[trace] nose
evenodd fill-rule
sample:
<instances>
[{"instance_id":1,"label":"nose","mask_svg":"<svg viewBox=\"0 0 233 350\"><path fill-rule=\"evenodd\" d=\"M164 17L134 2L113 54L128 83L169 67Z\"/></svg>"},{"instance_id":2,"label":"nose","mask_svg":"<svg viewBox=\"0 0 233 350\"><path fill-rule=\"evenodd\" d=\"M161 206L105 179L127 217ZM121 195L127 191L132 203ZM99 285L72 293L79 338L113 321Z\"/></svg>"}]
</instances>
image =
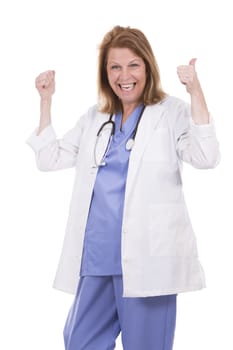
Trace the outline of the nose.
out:
<instances>
[{"instance_id":1,"label":"nose","mask_svg":"<svg viewBox=\"0 0 233 350\"><path fill-rule=\"evenodd\" d=\"M131 76L130 71L128 67L122 67L121 71L120 72L120 80L124 82L130 79Z\"/></svg>"}]
</instances>

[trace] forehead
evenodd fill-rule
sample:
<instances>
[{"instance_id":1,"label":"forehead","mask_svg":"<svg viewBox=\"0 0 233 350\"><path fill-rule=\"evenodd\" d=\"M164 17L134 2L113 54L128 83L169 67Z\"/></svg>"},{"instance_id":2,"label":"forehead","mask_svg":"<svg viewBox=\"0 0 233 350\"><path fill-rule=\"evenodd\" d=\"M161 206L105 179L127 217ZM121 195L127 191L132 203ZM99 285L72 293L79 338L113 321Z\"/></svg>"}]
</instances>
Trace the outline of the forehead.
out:
<instances>
[{"instance_id":1,"label":"forehead","mask_svg":"<svg viewBox=\"0 0 233 350\"><path fill-rule=\"evenodd\" d=\"M121 63L127 62L131 61L135 59L141 59L137 54L130 49L126 48L110 48L108 52L107 61L109 62L111 61Z\"/></svg>"}]
</instances>

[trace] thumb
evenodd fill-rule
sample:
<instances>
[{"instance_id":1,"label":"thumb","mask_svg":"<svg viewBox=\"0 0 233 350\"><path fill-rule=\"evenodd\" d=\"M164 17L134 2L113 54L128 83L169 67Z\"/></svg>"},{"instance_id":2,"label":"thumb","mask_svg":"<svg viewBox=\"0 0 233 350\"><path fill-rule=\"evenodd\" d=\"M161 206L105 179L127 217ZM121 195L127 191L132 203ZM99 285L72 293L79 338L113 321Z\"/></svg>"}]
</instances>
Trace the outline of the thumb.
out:
<instances>
[{"instance_id":1,"label":"thumb","mask_svg":"<svg viewBox=\"0 0 233 350\"><path fill-rule=\"evenodd\" d=\"M198 58L193 58L189 61L189 65L190 65L194 66L195 69L195 64L197 59Z\"/></svg>"}]
</instances>

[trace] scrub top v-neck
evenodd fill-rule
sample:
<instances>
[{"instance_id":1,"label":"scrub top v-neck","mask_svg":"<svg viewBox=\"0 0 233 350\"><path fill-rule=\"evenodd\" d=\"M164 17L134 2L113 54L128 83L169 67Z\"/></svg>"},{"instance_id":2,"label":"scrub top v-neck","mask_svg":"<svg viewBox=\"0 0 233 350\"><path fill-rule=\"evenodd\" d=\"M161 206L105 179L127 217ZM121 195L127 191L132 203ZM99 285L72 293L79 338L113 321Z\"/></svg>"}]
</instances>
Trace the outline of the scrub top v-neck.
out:
<instances>
[{"instance_id":1,"label":"scrub top v-neck","mask_svg":"<svg viewBox=\"0 0 233 350\"><path fill-rule=\"evenodd\" d=\"M92 275L114 275L122 273L121 264L121 232L125 190L130 151L126 149L126 144L134 130L143 107L141 104L134 110L121 127L122 114L115 115L115 133L113 137L107 154L105 158L105 166L99 167L93 191L92 198L85 233L82 261L80 273L81 276Z\"/></svg>"}]
</instances>

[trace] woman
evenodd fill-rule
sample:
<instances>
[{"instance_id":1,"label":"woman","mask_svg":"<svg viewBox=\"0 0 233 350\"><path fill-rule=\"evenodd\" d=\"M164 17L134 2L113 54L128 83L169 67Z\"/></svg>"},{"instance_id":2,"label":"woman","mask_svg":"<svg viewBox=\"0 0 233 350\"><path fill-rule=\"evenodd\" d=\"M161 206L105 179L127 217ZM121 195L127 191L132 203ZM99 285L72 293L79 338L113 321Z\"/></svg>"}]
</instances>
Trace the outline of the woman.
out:
<instances>
[{"instance_id":1,"label":"woman","mask_svg":"<svg viewBox=\"0 0 233 350\"><path fill-rule=\"evenodd\" d=\"M180 81L185 85L191 100L190 105L175 97L168 96L161 88L159 70L148 40L139 29L117 26L105 35L99 49L98 87L99 95L98 104L90 108L61 140L57 139L51 123L51 102L55 87L55 71L44 72L37 77L36 83L41 99L41 114L39 127L27 141L35 151L38 168L45 171L76 167L76 175L63 249L54 284L55 288L76 294L64 331L65 346L66 350L100 350L115 349L115 340L121 331L123 350L171 350L173 345L176 315L176 297L178 293L199 290L205 286L204 274L198 258L195 238L183 196L181 174L182 160L198 168L214 168L219 162L219 148L214 129L195 68L195 58L188 65L179 66L177 70Z\"/></svg>"}]
</instances>

